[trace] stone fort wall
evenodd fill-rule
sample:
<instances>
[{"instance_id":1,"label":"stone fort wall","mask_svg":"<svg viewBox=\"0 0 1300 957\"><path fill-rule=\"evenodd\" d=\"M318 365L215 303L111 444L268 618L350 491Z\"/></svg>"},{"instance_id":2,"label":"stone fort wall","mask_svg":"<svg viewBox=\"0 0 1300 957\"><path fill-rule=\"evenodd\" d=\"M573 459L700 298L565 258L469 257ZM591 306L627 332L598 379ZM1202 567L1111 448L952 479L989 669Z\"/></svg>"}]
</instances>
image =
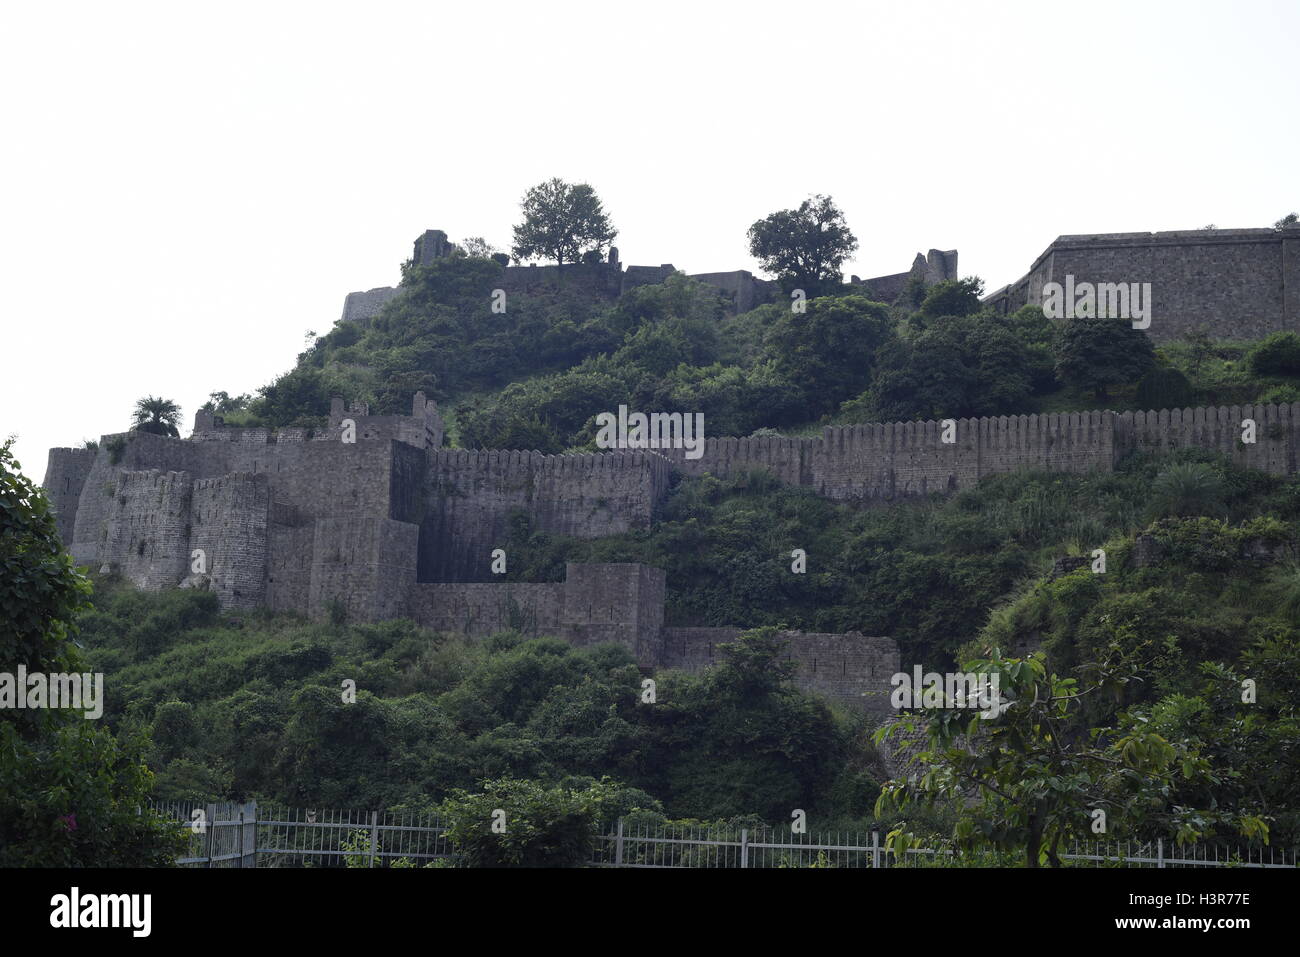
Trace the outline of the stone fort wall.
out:
<instances>
[{"instance_id":1,"label":"stone fort wall","mask_svg":"<svg viewBox=\"0 0 1300 957\"><path fill-rule=\"evenodd\" d=\"M671 463L654 452L640 451L553 455L518 451L442 450L427 455L424 493L423 544L420 555L421 581L485 581L491 579L491 551L509 540L509 523L514 515L527 515L536 530L582 538L595 538L649 526L654 508L666 492L670 479Z\"/></svg>"},{"instance_id":2,"label":"stone fort wall","mask_svg":"<svg viewBox=\"0 0 1300 957\"><path fill-rule=\"evenodd\" d=\"M889 500L969 488L985 475L1027 468L1077 472L1112 469L1115 456L1115 423L1111 412L1090 412L955 420L954 442L943 442L944 423L929 421L827 427L819 438L791 438L776 436L708 439L702 457L688 461L683 450L662 450L678 470L690 475L712 474L725 478L755 468L767 469L785 483L807 487L837 501Z\"/></svg>"},{"instance_id":3,"label":"stone fort wall","mask_svg":"<svg viewBox=\"0 0 1300 957\"><path fill-rule=\"evenodd\" d=\"M562 266L553 265L501 266L499 286L508 293L530 292L564 283L567 287L581 289L599 297L614 299L636 287L661 283L677 271L671 263L652 266L625 266L619 261L617 248L612 248L605 261L569 263ZM865 280L853 275L849 283L862 286L884 301L893 302L904 290L909 280L916 276L928 283L957 278L957 251L931 249L927 256L918 253L909 271ZM777 281L758 279L748 270L690 274L690 278L716 289L728 312L741 313L775 300L780 292ZM347 293L340 321L367 324L404 290L399 285ZM427 230L415 240L412 262L417 265L425 265L451 254L453 247L443 230Z\"/></svg>"},{"instance_id":4,"label":"stone fort wall","mask_svg":"<svg viewBox=\"0 0 1300 957\"><path fill-rule=\"evenodd\" d=\"M865 636L857 632L839 634L781 631L777 635L786 642L783 657L795 665L794 681L801 687L854 707L881 713L893 712L889 703L890 679L902 670L898 645L890 638ZM663 629L661 667L698 672L721 661L717 645L737 640L743 629L708 627L669 627Z\"/></svg>"},{"instance_id":5,"label":"stone fort wall","mask_svg":"<svg viewBox=\"0 0 1300 957\"><path fill-rule=\"evenodd\" d=\"M767 437L706 439L704 457L688 461L681 450L625 451L578 455L440 449L429 444L442 430L424 416L372 418L353 408L358 441L346 445L327 428L318 437L301 431L227 430L208 420L187 441L138 432L103 437L97 450L52 449L46 480L59 524L77 562L117 571L142 588L203 587L216 591L225 607L267 607L318 617L339 613L362 622L407 616L432 629L479 635L507 628L556 635L579 646L610 642L623 646L644 666L699 670L714 660L717 643L734 638L739 629L664 628L664 571L640 565L568 565L563 583L514 583L491 580L491 551L508 545L511 522L522 515L537 529L586 539L648 526L674 472L725 475L756 468L836 500L870 502L968 488L985 475L1029 467L1060 471L1109 470L1128 451L1206 448L1222 452L1240 464L1280 475L1296 473L1300 403L1123 413L1100 412L956 420L955 443L942 442L943 423L921 422L832 427L816 438ZM900 669L892 640L850 635L790 635L788 647L799 685L865 708L887 699L887 677ZM1244 419L1256 421L1255 443L1241 441Z\"/></svg>"},{"instance_id":6,"label":"stone fort wall","mask_svg":"<svg viewBox=\"0 0 1300 957\"><path fill-rule=\"evenodd\" d=\"M828 427L819 438L767 436L708 439L700 459L686 460L683 449L660 450L683 474L729 477L754 469L766 469L786 484L808 487L832 499L844 501L890 500L972 487L981 477L1026 468L1066 472L1111 471L1118 459L1131 450L1165 451L1183 448L1204 448L1227 454L1236 464L1280 475L1296 474L1300 403L1115 413L1102 411L955 420L955 443L942 442L943 423L932 421ZM1242 422L1249 418L1256 423L1256 442L1242 443Z\"/></svg>"},{"instance_id":7,"label":"stone fort wall","mask_svg":"<svg viewBox=\"0 0 1300 957\"><path fill-rule=\"evenodd\" d=\"M1213 337L1235 340L1257 339L1276 331L1300 329L1300 225L1275 229L1228 229L1060 236L1036 259L1025 276L984 299L1004 315L1028 304L1042 305L1044 284L1073 275L1077 282L1151 283L1151 325L1145 331L1156 342L1171 341L1196 328L1203 328Z\"/></svg>"}]
</instances>

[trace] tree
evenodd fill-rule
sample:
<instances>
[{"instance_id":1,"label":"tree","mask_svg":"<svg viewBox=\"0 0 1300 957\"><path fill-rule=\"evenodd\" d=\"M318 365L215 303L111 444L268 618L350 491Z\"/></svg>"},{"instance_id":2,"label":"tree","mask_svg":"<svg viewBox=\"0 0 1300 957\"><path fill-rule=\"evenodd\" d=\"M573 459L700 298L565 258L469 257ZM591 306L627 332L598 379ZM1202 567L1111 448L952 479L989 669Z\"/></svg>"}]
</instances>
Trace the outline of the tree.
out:
<instances>
[{"instance_id":1,"label":"tree","mask_svg":"<svg viewBox=\"0 0 1300 957\"><path fill-rule=\"evenodd\" d=\"M1280 219L1273 226L1279 229L1284 227L1297 224L1300 220L1300 216L1295 212L1291 212Z\"/></svg>"},{"instance_id":2,"label":"tree","mask_svg":"<svg viewBox=\"0 0 1300 957\"><path fill-rule=\"evenodd\" d=\"M248 394L232 396L224 390L210 393L209 400L202 405L202 410L224 415L245 410L253 398Z\"/></svg>"},{"instance_id":3,"label":"tree","mask_svg":"<svg viewBox=\"0 0 1300 957\"><path fill-rule=\"evenodd\" d=\"M588 251L603 252L617 235L594 189L586 183L568 184L557 177L530 188L521 204L525 220L515 227L512 253L517 261L542 257L553 259L560 265L576 262Z\"/></svg>"},{"instance_id":4,"label":"tree","mask_svg":"<svg viewBox=\"0 0 1300 957\"><path fill-rule=\"evenodd\" d=\"M866 389L877 352L893 335L887 307L855 295L841 298L824 297L810 301L804 313L786 309L772 327L765 341L765 357L772 361L778 374L798 387L805 397L806 412L816 415L832 411L842 402Z\"/></svg>"},{"instance_id":5,"label":"tree","mask_svg":"<svg viewBox=\"0 0 1300 957\"><path fill-rule=\"evenodd\" d=\"M152 776L140 758L147 743L139 736L120 741L77 709L0 707L0 866L156 866L170 863L179 848L179 828L148 811L139 812L150 794ZM91 587L61 545L47 497L21 473L7 442L0 446L0 674L15 675L21 665L29 675L73 675L89 671L71 639L77 616L86 609Z\"/></svg>"},{"instance_id":6,"label":"tree","mask_svg":"<svg viewBox=\"0 0 1300 957\"><path fill-rule=\"evenodd\" d=\"M808 298L836 290L842 281L841 265L858 247L858 242L847 226L844 215L830 197L818 194L803 201L798 208L778 211L754 223L748 230L750 252L766 270L778 276L786 290L803 289Z\"/></svg>"},{"instance_id":7,"label":"tree","mask_svg":"<svg viewBox=\"0 0 1300 957\"><path fill-rule=\"evenodd\" d=\"M1097 401L1106 401L1110 387L1139 381L1156 363L1154 347L1143 330L1134 329L1129 320L1104 318L1076 318L1067 322L1061 332L1056 349L1056 372L1065 384L1092 391Z\"/></svg>"},{"instance_id":8,"label":"tree","mask_svg":"<svg viewBox=\"0 0 1300 957\"><path fill-rule=\"evenodd\" d=\"M181 409L175 402L159 397L147 396L137 401L133 415L133 430L175 437L179 435L178 426Z\"/></svg>"},{"instance_id":9,"label":"tree","mask_svg":"<svg viewBox=\"0 0 1300 957\"><path fill-rule=\"evenodd\" d=\"M461 242L457 248L468 257L489 259L498 253L497 249L482 237L469 237Z\"/></svg>"},{"instance_id":10,"label":"tree","mask_svg":"<svg viewBox=\"0 0 1300 957\"><path fill-rule=\"evenodd\" d=\"M920 312L923 317L932 319L944 316L964 317L972 315L980 311L983 282L979 277L968 277L960 280L944 280L930 286L920 307Z\"/></svg>"},{"instance_id":11,"label":"tree","mask_svg":"<svg viewBox=\"0 0 1300 957\"><path fill-rule=\"evenodd\" d=\"M939 330L928 330L910 340L896 339L881 348L866 403L854 402L868 421L893 421L915 419L937 419L968 414L967 404L978 379L963 345L959 340Z\"/></svg>"},{"instance_id":12,"label":"tree","mask_svg":"<svg viewBox=\"0 0 1300 957\"><path fill-rule=\"evenodd\" d=\"M885 784L876 806L876 815L919 806L950 805L956 821L951 836L958 848L1023 852L1025 866L1060 865L1061 843L1070 838L1091 839L1099 821L1104 834L1134 834L1160 816L1180 813L1168 798L1177 776L1200 783L1212 779L1212 770L1194 742L1171 741L1152 730L1145 716L1123 714L1115 728L1087 728L1073 721L1088 695L1119 692L1142 673L1135 653L1112 645L1098 660L1082 667L1080 680L1049 673L1041 652L1024 659L1002 657L995 649L991 658L964 662L962 672L997 677L999 702L979 712L947 699L925 719L927 746L916 758L917 775ZM1243 814L1230 820L1247 837L1267 836L1267 824L1257 815ZM878 744L899 730L915 729L923 717L915 713L882 728L874 735ZM890 847L901 855L917 838L904 822L888 835ZM1201 833L1185 821L1179 827L1179 839L1196 839Z\"/></svg>"},{"instance_id":13,"label":"tree","mask_svg":"<svg viewBox=\"0 0 1300 957\"><path fill-rule=\"evenodd\" d=\"M1203 363L1213 355L1214 349L1213 341L1204 327L1197 327L1184 333L1181 338L1187 343L1190 368L1193 377L1198 376Z\"/></svg>"},{"instance_id":14,"label":"tree","mask_svg":"<svg viewBox=\"0 0 1300 957\"><path fill-rule=\"evenodd\" d=\"M944 316L930 321L918 335L898 340L882 351L874 372L868 403L856 403L882 421L920 417L930 419L1008 414L1021 410L1033 392L1034 383L1043 378L1036 346L1029 345L1004 323L986 316L966 317Z\"/></svg>"}]
</instances>

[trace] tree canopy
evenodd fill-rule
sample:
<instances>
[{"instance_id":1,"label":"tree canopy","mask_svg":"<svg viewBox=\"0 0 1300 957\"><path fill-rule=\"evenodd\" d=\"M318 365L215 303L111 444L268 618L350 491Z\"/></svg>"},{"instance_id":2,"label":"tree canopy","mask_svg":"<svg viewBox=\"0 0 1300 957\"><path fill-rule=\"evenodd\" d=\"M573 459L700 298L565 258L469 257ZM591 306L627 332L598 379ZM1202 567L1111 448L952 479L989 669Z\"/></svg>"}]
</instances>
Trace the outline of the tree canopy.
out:
<instances>
[{"instance_id":1,"label":"tree canopy","mask_svg":"<svg viewBox=\"0 0 1300 957\"><path fill-rule=\"evenodd\" d=\"M587 183L571 184L557 178L553 178L529 189L521 204L524 215L523 222L514 227L513 255L516 261L538 258L552 259L560 265L577 262L588 252L603 252L617 235L594 189Z\"/></svg>"},{"instance_id":2,"label":"tree canopy","mask_svg":"<svg viewBox=\"0 0 1300 957\"><path fill-rule=\"evenodd\" d=\"M787 291L802 289L809 298L836 290L842 281L842 265L858 247L858 241L848 227L843 213L829 196L818 194L804 200L797 208L777 211L751 225L748 232L750 252L765 269L778 277Z\"/></svg>"}]
</instances>

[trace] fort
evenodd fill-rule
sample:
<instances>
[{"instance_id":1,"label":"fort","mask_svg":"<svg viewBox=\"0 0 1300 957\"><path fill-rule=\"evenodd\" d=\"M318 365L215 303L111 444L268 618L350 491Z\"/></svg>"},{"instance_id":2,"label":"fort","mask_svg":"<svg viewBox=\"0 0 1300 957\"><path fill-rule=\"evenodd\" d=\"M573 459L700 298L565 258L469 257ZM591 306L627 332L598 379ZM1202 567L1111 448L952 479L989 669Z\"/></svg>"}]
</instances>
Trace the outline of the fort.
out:
<instances>
[{"instance_id":1,"label":"fort","mask_svg":"<svg viewBox=\"0 0 1300 957\"><path fill-rule=\"evenodd\" d=\"M1155 343L1173 340L1198 329L1220 339L1253 340L1277 331L1300 331L1300 224L1277 228L1249 229L1210 229L1168 232L1067 235L1056 238L1019 280L987 296L985 303L1004 315L1028 304L1042 305L1044 284L1064 281L1067 275L1092 283L1142 282L1151 284L1151 326L1145 330Z\"/></svg>"},{"instance_id":2,"label":"fort","mask_svg":"<svg viewBox=\"0 0 1300 957\"><path fill-rule=\"evenodd\" d=\"M275 610L363 621L408 618L433 629L482 636L509 626L528 634L552 634L579 645L614 641L645 667L704 668L738 629L667 626L664 620L665 573L640 564L569 564L564 582L494 582L491 552L506 545L512 520L523 514L540 531L587 539L648 527L675 477L766 469L782 481L840 501L868 503L967 489L986 475L1028 468L1073 472L1110 470L1127 451L1199 447L1221 451L1240 464L1276 474L1295 474L1300 403L1122 413L1104 411L957 420L954 432L933 421L829 427L817 438L760 437L706 439L702 458L688 460L680 449L546 455L537 452L447 449L437 405L417 392L409 415L371 416L367 407L333 399L328 427L319 430L226 428L219 417L201 410L188 440L135 431L102 437L97 449L51 449L45 481L61 534L77 563L121 575L142 588L195 587L213 590L225 607ZM850 634L785 634L800 685L858 706L887 709L888 677L900 670L899 651L891 638ZM1256 442L1242 442L1245 419L1254 419ZM348 425L355 427L355 442L342 441Z\"/></svg>"},{"instance_id":3,"label":"fort","mask_svg":"<svg viewBox=\"0 0 1300 957\"><path fill-rule=\"evenodd\" d=\"M560 637L578 646L611 641L625 647L642 667L705 668L740 630L665 623L665 572L640 564L568 564L563 582L507 582L493 575L492 560L521 516L537 531L589 540L647 527L675 481L690 476L731 476L758 469L832 500L869 505L970 488L985 476L1025 469L1065 472L1109 471L1130 451L1202 448L1221 452L1238 464L1283 476L1297 473L1300 403L1116 413L1105 411L833 426L814 437L704 437L703 450L638 449L576 454L445 448L443 421L435 403L416 392L409 415L370 415L368 406L334 399L324 428L231 428L212 412L199 411L187 440L136 431L103 436L95 449L51 449L45 481L61 535L77 563L121 575L141 588L189 587L213 590L227 608L254 608L361 621L408 618L432 629L478 636L508 628ZM1300 322L1300 226L1277 229L1059 237L1024 277L986 300L1001 313L1037 300L1043 285L1068 273L1095 281L1150 281L1155 295L1151 333L1166 338L1201 325L1220 337L1253 338ZM783 633L799 684L855 706L888 710L889 677L901 670L897 645L885 636ZM664 281L674 267L623 267L613 249L606 259L565 266L566 278L612 298L637 285ZM905 273L852 282L879 299L896 299L913 286L957 277L957 252L932 250ZM776 285L740 271L698 275L740 312L774 298ZM342 321L367 322L402 290L384 288L348 295ZM524 289L555 280L558 268L500 264L505 288ZM454 252L444 233L430 229L415 242L414 263L426 264Z\"/></svg>"},{"instance_id":4,"label":"fort","mask_svg":"<svg viewBox=\"0 0 1300 957\"><path fill-rule=\"evenodd\" d=\"M556 282L562 270L566 284L611 300L636 287L661 283L677 271L671 263L654 266L623 266L619 261L619 250L613 247L604 261L587 261L559 266L512 266L501 263L500 287L508 293L531 291ZM852 276L850 282L875 299L892 302L902 294L913 277L925 284L957 278L957 250L943 251L932 249L925 257L918 253L909 271L865 280ZM758 279L746 269L727 272L691 274L690 278L716 289L729 312L741 313L775 300L779 290L778 282ZM340 321L366 324L380 313L385 305L403 293L401 286L376 288L347 294ZM453 254L455 248L443 230L427 230L414 242L413 265L425 265Z\"/></svg>"}]
</instances>

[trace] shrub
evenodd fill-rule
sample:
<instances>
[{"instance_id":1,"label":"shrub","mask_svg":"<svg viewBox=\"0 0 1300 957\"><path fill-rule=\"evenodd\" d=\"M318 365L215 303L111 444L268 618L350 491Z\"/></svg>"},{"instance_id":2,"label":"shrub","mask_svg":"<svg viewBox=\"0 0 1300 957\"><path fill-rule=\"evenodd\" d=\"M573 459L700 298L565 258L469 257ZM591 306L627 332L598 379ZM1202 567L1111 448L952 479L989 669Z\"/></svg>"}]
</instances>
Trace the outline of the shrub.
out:
<instances>
[{"instance_id":1,"label":"shrub","mask_svg":"<svg viewBox=\"0 0 1300 957\"><path fill-rule=\"evenodd\" d=\"M1138 383L1135 399L1138 408L1152 410L1187 407L1193 403L1195 396L1194 390L1190 382L1184 374L1176 368L1165 366L1158 366L1147 373Z\"/></svg>"},{"instance_id":2,"label":"shrub","mask_svg":"<svg viewBox=\"0 0 1300 957\"><path fill-rule=\"evenodd\" d=\"M127 442L122 436L116 436L108 441L105 446L109 454L110 464L115 465L119 464L125 450Z\"/></svg>"},{"instance_id":3,"label":"shrub","mask_svg":"<svg viewBox=\"0 0 1300 957\"><path fill-rule=\"evenodd\" d=\"M1217 514L1222 511L1225 488L1223 477L1216 469L1201 463L1178 463L1167 468L1156 477L1152 490L1152 504L1156 514L1163 516L1183 516Z\"/></svg>"},{"instance_id":4,"label":"shrub","mask_svg":"<svg viewBox=\"0 0 1300 957\"><path fill-rule=\"evenodd\" d=\"M440 805L440 813L448 823L447 834L458 856L457 863L463 867L575 867L587 862L594 846L604 793L611 787L604 782L582 792L523 780L500 779L484 781L482 793L455 792Z\"/></svg>"},{"instance_id":5,"label":"shrub","mask_svg":"<svg viewBox=\"0 0 1300 957\"><path fill-rule=\"evenodd\" d=\"M1295 402L1300 402L1300 388L1290 385L1277 385L1268 389L1257 398L1257 404L1289 404Z\"/></svg>"},{"instance_id":6,"label":"shrub","mask_svg":"<svg viewBox=\"0 0 1300 957\"><path fill-rule=\"evenodd\" d=\"M1300 336L1292 332L1278 332L1265 337L1250 351L1247 361L1252 372L1256 375L1300 375Z\"/></svg>"}]
</instances>

